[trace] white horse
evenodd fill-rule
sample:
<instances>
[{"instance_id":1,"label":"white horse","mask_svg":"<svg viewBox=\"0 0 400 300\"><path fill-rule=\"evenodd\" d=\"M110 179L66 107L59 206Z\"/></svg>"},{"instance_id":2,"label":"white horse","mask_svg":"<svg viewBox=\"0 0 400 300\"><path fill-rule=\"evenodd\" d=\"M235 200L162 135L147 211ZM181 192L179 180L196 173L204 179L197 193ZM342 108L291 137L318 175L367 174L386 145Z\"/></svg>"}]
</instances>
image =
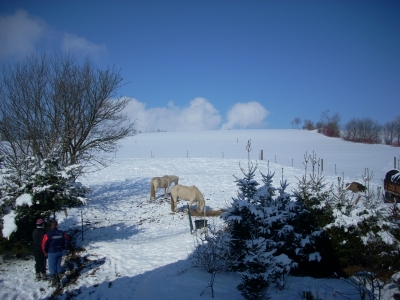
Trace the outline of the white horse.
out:
<instances>
[{"instance_id":1,"label":"white horse","mask_svg":"<svg viewBox=\"0 0 400 300\"><path fill-rule=\"evenodd\" d=\"M151 179L150 184L150 200L154 198L155 200L156 196L156 193L157 189L161 188L165 188L164 198L166 198L168 191L169 188L172 182L174 182L176 186L177 185L179 180L179 177L174 175L165 175L162 177L155 177Z\"/></svg>"},{"instance_id":2,"label":"white horse","mask_svg":"<svg viewBox=\"0 0 400 300\"><path fill-rule=\"evenodd\" d=\"M178 199L189 201L189 206L192 206L192 202L196 202L197 211L200 212L204 211L205 203L204 197L197 187L193 185L191 186L186 186L178 184L174 186L173 186L170 191L171 201L171 211L175 213Z\"/></svg>"}]
</instances>

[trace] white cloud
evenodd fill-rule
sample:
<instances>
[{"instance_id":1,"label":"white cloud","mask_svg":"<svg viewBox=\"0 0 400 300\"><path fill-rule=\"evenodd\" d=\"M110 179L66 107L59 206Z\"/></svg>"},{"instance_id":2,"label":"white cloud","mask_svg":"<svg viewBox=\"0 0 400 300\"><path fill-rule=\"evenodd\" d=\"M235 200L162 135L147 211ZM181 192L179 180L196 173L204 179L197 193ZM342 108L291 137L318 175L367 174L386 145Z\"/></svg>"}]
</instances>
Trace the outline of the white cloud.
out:
<instances>
[{"instance_id":1,"label":"white cloud","mask_svg":"<svg viewBox=\"0 0 400 300\"><path fill-rule=\"evenodd\" d=\"M189 131L198 130L204 130L217 129L221 121L221 117L219 113L210 102L203 98L198 97L191 101L189 107L184 108L181 112L181 115L179 119L179 127L184 128Z\"/></svg>"},{"instance_id":2,"label":"white cloud","mask_svg":"<svg viewBox=\"0 0 400 300\"><path fill-rule=\"evenodd\" d=\"M189 102L189 106L182 108L174 106L172 101L168 102L166 107L161 107L146 109L146 104L132 98L126 110L132 121L136 121L136 129L143 132L156 131L193 131L223 129L252 128L265 128L265 119L269 113L259 102L236 103L227 114L227 122L220 127L222 119L220 114L208 100L198 97Z\"/></svg>"},{"instance_id":3,"label":"white cloud","mask_svg":"<svg viewBox=\"0 0 400 300\"><path fill-rule=\"evenodd\" d=\"M128 115L131 116L131 121L136 120L136 129L143 132L160 130L165 131L188 131L211 130L218 129L221 119L220 114L208 100L199 97L191 101L188 107L180 108L175 106L171 100L167 105L167 107L162 107L146 109L146 104L143 103L133 98L127 108Z\"/></svg>"},{"instance_id":4,"label":"white cloud","mask_svg":"<svg viewBox=\"0 0 400 300\"><path fill-rule=\"evenodd\" d=\"M10 56L23 56L36 50L38 46L41 47L53 46L72 53L85 56L90 56L95 58L107 52L106 46L93 43L84 38L70 33L60 34L51 29L47 23L41 19L31 15L25 10L18 10L12 15L0 15L0 39L1 43L0 50L0 58L6 58Z\"/></svg>"},{"instance_id":5,"label":"white cloud","mask_svg":"<svg viewBox=\"0 0 400 300\"><path fill-rule=\"evenodd\" d=\"M254 102L241 103L237 103L228 111L227 116L227 122L222 125L221 129L238 129L259 128L263 128L266 126L265 122L265 118L270 114L260 103L252 101Z\"/></svg>"},{"instance_id":6,"label":"white cloud","mask_svg":"<svg viewBox=\"0 0 400 300\"><path fill-rule=\"evenodd\" d=\"M1 40L0 55L2 58L13 55L24 55L29 52L35 50L35 44L41 41L44 37L46 27L46 23L43 21L30 15L26 10L18 10L14 15L4 16L0 16L0 42Z\"/></svg>"},{"instance_id":7,"label":"white cloud","mask_svg":"<svg viewBox=\"0 0 400 300\"><path fill-rule=\"evenodd\" d=\"M62 50L84 55L97 57L106 54L107 50L105 45L98 45L89 41L82 37L78 37L77 35L66 33L62 40Z\"/></svg>"}]
</instances>

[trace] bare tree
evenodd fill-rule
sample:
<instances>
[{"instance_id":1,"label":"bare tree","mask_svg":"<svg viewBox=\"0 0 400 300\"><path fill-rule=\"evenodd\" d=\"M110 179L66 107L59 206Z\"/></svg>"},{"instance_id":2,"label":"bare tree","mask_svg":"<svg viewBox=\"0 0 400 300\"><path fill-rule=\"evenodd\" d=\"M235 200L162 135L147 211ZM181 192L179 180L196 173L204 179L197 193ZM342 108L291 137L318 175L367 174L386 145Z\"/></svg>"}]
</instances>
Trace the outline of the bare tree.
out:
<instances>
[{"instance_id":1,"label":"bare tree","mask_svg":"<svg viewBox=\"0 0 400 300\"><path fill-rule=\"evenodd\" d=\"M383 135L384 141L387 145L391 145L394 143L396 134L396 125L394 121L388 121L383 127Z\"/></svg>"},{"instance_id":2,"label":"bare tree","mask_svg":"<svg viewBox=\"0 0 400 300\"><path fill-rule=\"evenodd\" d=\"M22 61L3 67L0 85L0 134L6 142L0 144L0 151L5 155L5 163L17 168L22 158L32 155L42 159L55 149L59 151L64 165L79 163L84 164L97 164L106 165L109 160L106 153L114 153L118 147L118 141L128 136L135 134L134 126L136 122L130 122L128 116L123 112L129 101L125 98L116 98L116 93L121 86L122 80L118 70L108 67L104 70L97 69L88 58L81 64L70 54L55 53L51 56L44 54L32 54Z\"/></svg>"},{"instance_id":3,"label":"bare tree","mask_svg":"<svg viewBox=\"0 0 400 300\"><path fill-rule=\"evenodd\" d=\"M332 137L340 137L340 122L341 118L338 112L335 113L331 116L330 117L329 110L325 110L321 115L320 123L318 124L322 127L320 132L327 136Z\"/></svg>"},{"instance_id":4,"label":"bare tree","mask_svg":"<svg viewBox=\"0 0 400 300\"><path fill-rule=\"evenodd\" d=\"M377 143L381 143L381 136L382 126L376 121L371 120L373 119L367 118L360 119L352 118L345 126L344 131L342 135L345 140L356 142L367 143L371 143L375 144Z\"/></svg>"},{"instance_id":5,"label":"bare tree","mask_svg":"<svg viewBox=\"0 0 400 300\"><path fill-rule=\"evenodd\" d=\"M292 123L292 128L298 129L299 127L300 122L301 124L301 119L298 117L296 117L296 119L295 117L291 123Z\"/></svg>"},{"instance_id":6,"label":"bare tree","mask_svg":"<svg viewBox=\"0 0 400 300\"><path fill-rule=\"evenodd\" d=\"M304 122L303 129L310 130L314 130L315 128L313 121L309 120L310 119L305 119Z\"/></svg>"},{"instance_id":7,"label":"bare tree","mask_svg":"<svg viewBox=\"0 0 400 300\"><path fill-rule=\"evenodd\" d=\"M400 146L400 116L398 116L392 121L388 122L383 126L383 130L384 142L389 145L396 145Z\"/></svg>"}]
</instances>

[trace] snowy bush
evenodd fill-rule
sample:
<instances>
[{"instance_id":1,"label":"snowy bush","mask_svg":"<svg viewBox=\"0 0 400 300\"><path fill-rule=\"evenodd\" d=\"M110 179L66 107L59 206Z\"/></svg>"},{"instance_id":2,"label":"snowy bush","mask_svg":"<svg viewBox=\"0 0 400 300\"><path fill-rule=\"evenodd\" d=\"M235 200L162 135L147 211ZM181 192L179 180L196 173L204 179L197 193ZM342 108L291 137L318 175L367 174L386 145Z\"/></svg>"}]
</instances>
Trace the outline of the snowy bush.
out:
<instances>
[{"instance_id":1,"label":"snowy bush","mask_svg":"<svg viewBox=\"0 0 400 300\"><path fill-rule=\"evenodd\" d=\"M190 266L201 268L205 270L209 273L215 273L223 271L229 271L231 263L229 251L230 234L223 231L217 232L216 233L215 228L209 227L204 233L196 235L195 248L188 258Z\"/></svg>"}]
</instances>

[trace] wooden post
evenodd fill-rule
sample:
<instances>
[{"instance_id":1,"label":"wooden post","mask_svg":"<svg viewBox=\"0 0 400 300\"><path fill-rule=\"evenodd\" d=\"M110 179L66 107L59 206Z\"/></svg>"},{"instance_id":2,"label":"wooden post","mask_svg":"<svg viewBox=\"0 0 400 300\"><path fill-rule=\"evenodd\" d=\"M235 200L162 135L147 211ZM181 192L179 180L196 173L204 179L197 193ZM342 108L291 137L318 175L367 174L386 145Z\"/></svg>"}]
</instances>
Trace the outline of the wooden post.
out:
<instances>
[{"instance_id":1,"label":"wooden post","mask_svg":"<svg viewBox=\"0 0 400 300\"><path fill-rule=\"evenodd\" d=\"M396 169L396 157L394 157L394 169Z\"/></svg>"},{"instance_id":2,"label":"wooden post","mask_svg":"<svg viewBox=\"0 0 400 300\"><path fill-rule=\"evenodd\" d=\"M263 160L263 150L261 150L260 156L260 160Z\"/></svg>"},{"instance_id":3,"label":"wooden post","mask_svg":"<svg viewBox=\"0 0 400 300\"><path fill-rule=\"evenodd\" d=\"M321 171L323 171L323 159L321 159Z\"/></svg>"},{"instance_id":4,"label":"wooden post","mask_svg":"<svg viewBox=\"0 0 400 300\"><path fill-rule=\"evenodd\" d=\"M190 226L190 232L192 235L193 230L192 217L191 219L190 207L188 203L188 215Z\"/></svg>"}]
</instances>

